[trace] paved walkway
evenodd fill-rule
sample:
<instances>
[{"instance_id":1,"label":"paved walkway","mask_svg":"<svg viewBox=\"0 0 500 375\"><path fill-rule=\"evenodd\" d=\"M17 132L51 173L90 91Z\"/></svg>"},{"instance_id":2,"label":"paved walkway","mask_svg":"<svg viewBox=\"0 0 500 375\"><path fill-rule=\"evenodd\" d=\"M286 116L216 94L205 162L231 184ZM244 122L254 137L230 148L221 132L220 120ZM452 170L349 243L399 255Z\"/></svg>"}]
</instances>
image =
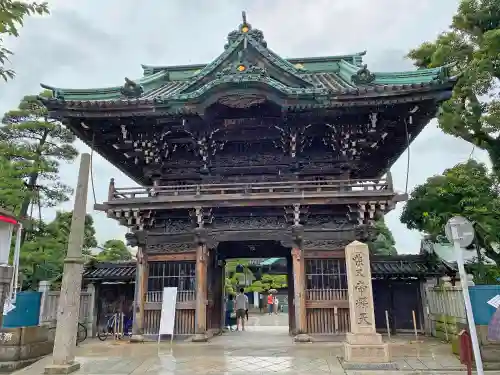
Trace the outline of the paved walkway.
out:
<instances>
[{"instance_id":1,"label":"paved walkway","mask_svg":"<svg viewBox=\"0 0 500 375\"><path fill-rule=\"evenodd\" d=\"M259 315L251 317L246 332L230 332L214 338L208 343L199 344L176 341L171 348L169 342L163 342L159 345L155 343L131 344L123 342L89 340L77 349L77 361L83 365L76 375L160 375L221 374L245 375L262 374L354 374L358 375L381 374L465 374L458 360L451 354L451 347L432 340L417 344L410 344L411 337L405 338L399 337L391 343L394 360L401 371L344 371L338 358L344 354L341 342L328 343L294 344L288 333L285 316L275 316ZM47 357L35 364L15 373L19 375L42 375L45 365L51 363L51 358Z\"/></svg>"}]
</instances>

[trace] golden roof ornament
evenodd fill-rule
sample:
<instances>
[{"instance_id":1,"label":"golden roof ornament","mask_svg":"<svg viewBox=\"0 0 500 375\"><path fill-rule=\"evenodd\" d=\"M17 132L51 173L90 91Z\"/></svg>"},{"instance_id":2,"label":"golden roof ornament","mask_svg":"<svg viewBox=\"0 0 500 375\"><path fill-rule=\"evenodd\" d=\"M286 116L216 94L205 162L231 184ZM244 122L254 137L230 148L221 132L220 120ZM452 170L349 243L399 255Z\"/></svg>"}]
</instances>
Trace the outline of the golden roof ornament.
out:
<instances>
[{"instance_id":1,"label":"golden roof ornament","mask_svg":"<svg viewBox=\"0 0 500 375\"><path fill-rule=\"evenodd\" d=\"M246 12L244 11L242 11L242 23L240 27L240 31L243 33L247 33L250 31L251 27L251 25L247 23L246 14Z\"/></svg>"}]
</instances>

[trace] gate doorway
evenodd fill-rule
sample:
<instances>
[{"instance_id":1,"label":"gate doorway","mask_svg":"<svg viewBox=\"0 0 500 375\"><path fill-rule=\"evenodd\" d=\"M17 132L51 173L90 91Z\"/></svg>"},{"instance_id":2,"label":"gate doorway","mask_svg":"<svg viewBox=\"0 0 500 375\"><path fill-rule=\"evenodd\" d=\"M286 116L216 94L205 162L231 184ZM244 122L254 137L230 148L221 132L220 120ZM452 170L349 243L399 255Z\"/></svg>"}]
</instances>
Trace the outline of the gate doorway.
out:
<instances>
[{"instance_id":1,"label":"gate doorway","mask_svg":"<svg viewBox=\"0 0 500 375\"><path fill-rule=\"evenodd\" d=\"M233 241L229 242L221 242L215 250L215 255L219 262L225 264L222 297L222 308L219 313L223 328L226 320L225 308L227 299L243 288L249 300L248 319L245 323L245 330L252 334L264 332L270 335L289 335L295 330L295 310L293 305L294 287L293 289L294 277L291 256L291 249L283 246L277 241ZM272 306L271 316L269 313L268 300L269 294L278 299L277 308ZM270 266L264 261L277 258L274 266ZM263 262L267 266L260 266Z\"/></svg>"},{"instance_id":2,"label":"gate doorway","mask_svg":"<svg viewBox=\"0 0 500 375\"><path fill-rule=\"evenodd\" d=\"M388 315L390 328L392 333L401 332L414 332L413 317L414 312L417 324L417 329L423 331L423 325L422 318L423 314L420 290L420 280L397 281L395 280L374 280L372 283L373 287L375 320L376 322L376 328L381 332L387 331L386 310Z\"/></svg>"}]
</instances>

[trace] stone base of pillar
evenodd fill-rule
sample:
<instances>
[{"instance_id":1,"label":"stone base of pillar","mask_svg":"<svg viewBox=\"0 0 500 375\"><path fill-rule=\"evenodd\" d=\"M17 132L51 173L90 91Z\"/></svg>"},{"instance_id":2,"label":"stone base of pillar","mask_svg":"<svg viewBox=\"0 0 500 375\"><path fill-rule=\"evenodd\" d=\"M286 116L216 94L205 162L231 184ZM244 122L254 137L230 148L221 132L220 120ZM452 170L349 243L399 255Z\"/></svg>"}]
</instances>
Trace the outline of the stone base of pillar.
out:
<instances>
[{"instance_id":1,"label":"stone base of pillar","mask_svg":"<svg viewBox=\"0 0 500 375\"><path fill-rule=\"evenodd\" d=\"M312 339L309 335L302 333L303 334L298 334L294 337L294 341L298 343L309 343L313 341Z\"/></svg>"},{"instance_id":2,"label":"stone base of pillar","mask_svg":"<svg viewBox=\"0 0 500 375\"><path fill-rule=\"evenodd\" d=\"M73 363L62 365L58 365L52 364L45 367L44 374L50 375L61 374L69 374L74 372L80 369L81 365L77 362L71 362Z\"/></svg>"},{"instance_id":3,"label":"stone base of pillar","mask_svg":"<svg viewBox=\"0 0 500 375\"><path fill-rule=\"evenodd\" d=\"M344 342L344 348L345 352L344 357L344 361L348 364L350 363L363 366L371 364L377 364L376 368L379 368L381 364L389 366L383 368L393 368L395 365L389 361L391 361L391 356L389 344L383 342L382 336L376 333L368 334L360 334L346 333L346 342Z\"/></svg>"},{"instance_id":4,"label":"stone base of pillar","mask_svg":"<svg viewBox=\"0 0 500 375\"><path fill-rule=\"evenodd\" d=\"M208 337L207 334L195 334L192 338L192 342L206 342L208 341Z\"/></svg>"},{"instance_id":5,"label":"stone base of pillar","mask_svg":"<svg viewBox=\"0 0 500 375\"><path fill-rule=\"evenodd\" d=\"M143 335L139 334L132 334L129 340L129 342L134 343L144 343L145 339Z\"/></svg>"}]
</instances>

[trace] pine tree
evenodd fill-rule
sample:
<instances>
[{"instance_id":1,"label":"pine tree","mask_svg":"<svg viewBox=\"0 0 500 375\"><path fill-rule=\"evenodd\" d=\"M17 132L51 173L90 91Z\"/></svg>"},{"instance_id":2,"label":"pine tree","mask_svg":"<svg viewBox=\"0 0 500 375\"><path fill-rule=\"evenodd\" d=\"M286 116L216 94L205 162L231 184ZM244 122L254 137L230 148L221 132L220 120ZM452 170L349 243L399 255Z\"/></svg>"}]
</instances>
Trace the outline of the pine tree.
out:
<instances>
[{"instance_id":1,"label":"pine tree","mask_svg":"<svg viewBox=\"0 0 500 375\"><path fill-rule=\"evenodd\" d=\"M23 97L17 109L9 111L4 115L0 129L0 139L3 157L19 166L18 170L25 182L27 191L20 208L18 214L21 219L26 219L30 203L38 203L42 206L52 207L62 202L68 201L73 189L60 181L59 171L60 163L72 163L79 153L73 145L76 137L58 121L50 118L46 109L36 95ZM48 90L40 94L47 97L51 95Z\"/></svg>"},{"instance_id":2,"label":"pine tree","mask_svg":"<svg viewBox=\"0 0 500 375\"><path fill-rule=\"evenodd\" d=\"M123 241L119 240L109 240L104 243L102 251L96 256L99 261L106 261L111 262L131 260L132 258L132 254Z\"/></svg>"}]
</instances>

